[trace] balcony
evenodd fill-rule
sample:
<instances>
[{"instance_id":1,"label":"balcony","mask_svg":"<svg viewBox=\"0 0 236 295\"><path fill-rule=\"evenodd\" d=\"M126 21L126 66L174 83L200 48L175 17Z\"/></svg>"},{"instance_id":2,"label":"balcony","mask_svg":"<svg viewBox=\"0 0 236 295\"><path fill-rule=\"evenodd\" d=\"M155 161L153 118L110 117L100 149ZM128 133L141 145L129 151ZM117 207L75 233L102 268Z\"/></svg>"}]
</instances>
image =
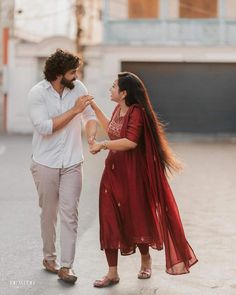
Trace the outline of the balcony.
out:
<instances>
[{"instance_id":1,"label":"balcony","mask_svg":"<svg viewBox=\"0 0 236 295\"><path fill-rule=\"evenodd\" d=\"M202 20L196 19L176 19L172 20L144 19L132 20L128 19L118 20L107 20L104 24L104 42L107 44L138 44L142 45L149 44L159 45L178 46L182 45L193 46L236 46L236 19L219 19L206 19Z\"/></svg>"}]
</instances>

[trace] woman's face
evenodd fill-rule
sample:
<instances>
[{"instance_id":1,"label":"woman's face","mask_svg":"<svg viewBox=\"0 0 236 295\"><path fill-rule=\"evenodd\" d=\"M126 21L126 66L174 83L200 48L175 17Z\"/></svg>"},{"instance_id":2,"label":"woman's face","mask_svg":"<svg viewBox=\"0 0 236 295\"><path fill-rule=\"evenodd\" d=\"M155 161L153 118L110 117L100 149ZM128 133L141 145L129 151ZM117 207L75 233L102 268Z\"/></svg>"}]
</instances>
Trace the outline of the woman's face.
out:
<instances>
[{"instance_id":1,"label":"woman's face","mask_svg":"<svg viewBox=\"0 0 236 295\"><path fill-rule=\"evenodd\" d=\"M120 91L119 88L118 84L118 80L115 80L111 88L110 87L111 96L111 100L115 102L120 103L125 97L125 91Z\"/></svg>"}]
</instances>

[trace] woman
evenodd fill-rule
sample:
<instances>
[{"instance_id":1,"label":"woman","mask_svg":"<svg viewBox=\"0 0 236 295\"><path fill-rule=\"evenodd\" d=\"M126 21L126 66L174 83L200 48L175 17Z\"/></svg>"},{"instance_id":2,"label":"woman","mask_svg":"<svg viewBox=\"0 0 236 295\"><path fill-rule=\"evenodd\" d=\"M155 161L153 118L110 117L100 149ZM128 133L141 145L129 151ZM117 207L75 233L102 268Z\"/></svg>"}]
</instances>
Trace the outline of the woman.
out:
<instances>
[{"instance_id":1,"label":"woman","mask_svg":"<svg viewBox=\"0 0 236 295\"><path fill-rule=\"evenodd\" d=\"M110 151L106 160L100 187L99 213L100 217L100 237L101 249L105 251L109 268L107 274L103 279L95 281L94 287L106 287L118 283L119 279L117 268L118 248L122 255L129 255L135 252L138 246L141 256L141 267L138 275L138 279L147 279L151 277L151 258L149 252L149 246L160 251L165 245L166 263L166 272L170 274L181 274L188 273L191 266L198 261L185 237L181 221L176 203L166 178L167 171L178 171L181 167L174 157L166 141L162 125L155 114L143 82L134 74L126 72L119 74L111 89L111 100L117 103L111 119L108 119L95 103L90 103L102 126L107 133L110 140L99 142L94 142L90 149L91 153L95 154L103 149L109 149Z\"/></svg>"}]
</instances>

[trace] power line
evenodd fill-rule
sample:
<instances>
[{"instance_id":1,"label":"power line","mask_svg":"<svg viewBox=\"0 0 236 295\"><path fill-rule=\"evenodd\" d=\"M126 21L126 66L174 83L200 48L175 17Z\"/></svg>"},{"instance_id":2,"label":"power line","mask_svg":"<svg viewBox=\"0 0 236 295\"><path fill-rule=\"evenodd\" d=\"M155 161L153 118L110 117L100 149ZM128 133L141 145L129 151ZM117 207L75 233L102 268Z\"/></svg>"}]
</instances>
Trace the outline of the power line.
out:
<instances>
[{"instance_id":1,"label":"power line","mask_svg":"<svg viewBox=\"0 0 236 295\"><path fill-rule=\"evenodd\" d=\"M48 18L65 12L68 11L75 9L76 5L74 4L73 4L68 7L62 10L62 9L57 11L41 15L37 15L28 17L22 17L18 15L16 15L15 19L18 21L36 20L41 19ZM208 10L202 9L199 7L197 7L192 5L184 4L180 2L179 7L187 8L191 10L192 11L197 12L203 14L207 16L211 16L213 14ZM117 3L115 4L121 5L125 3L123 2L117 1ZM116 14L113 14L113 16L111 15L109 16L116 17Z\"/></svg>"},{"instance_id":2,"label":"power line","mask_svg":"<svg viewBox=\"0 0 236 295\"><path fill-rule=\"evenodd\" d=\"M179 4L179 8L181 7L189 9L193 12L197 12L202 14L206 16L212 16L212 12L218 12L216 11L211 11L204 9L201 8L197 6L193 5L189 4L191 5L185 4L180 2ZM124 6L125 4L126 3L120 0L119 0L117 1L116 1L114 5ZM119 11L112 11L114 12L110 14L110 16L115 17L118 12ZM126 4L126 6L128 10L128 6ZM159 3L159 8L160 6L160 1Z\"/></svg>"},{"instance_id":3,"label":"power line","mask_svg":"<svg viewBox=\"0 0 236 295\"><path fill-rule=\"evenodd\" d=\"M70 10L73 10L75 7L75 5L72 5L62 10L57 10L59 11L49 13L42 15L36 15L34 16L21 18L20 16L16 16L16 18L14 18L18 21L25 20L23 21L28 20L36 20L46 18L60 14Z\"/></svg>"}]
</instances>

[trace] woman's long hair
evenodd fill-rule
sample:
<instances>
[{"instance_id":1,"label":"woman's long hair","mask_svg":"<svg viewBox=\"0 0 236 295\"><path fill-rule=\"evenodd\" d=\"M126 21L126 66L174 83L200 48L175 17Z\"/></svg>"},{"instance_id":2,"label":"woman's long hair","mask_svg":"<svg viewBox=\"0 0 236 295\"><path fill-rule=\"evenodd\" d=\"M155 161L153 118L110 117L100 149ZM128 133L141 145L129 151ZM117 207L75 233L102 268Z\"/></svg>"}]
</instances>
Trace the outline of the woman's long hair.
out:
<instances>
[{"instance_id":1,"label":"woman's long hair","mask_svg":"<svg viewBox=\"0 0 236 295\"><path fill-rule=\"evenodd\" d=\"M123 72L118 75L118 81L119 91L126 91L127 93L125 100L126 105L130 106L134 104L138 104L142 106L145 110L150 124L152 133L156 143L160 159L161 164L166 174L167 170L172 173L173 172L179 172L182 168L181 164L175 157L167 142L164 130L164 125L160 121L158 117L154 111L147 92L146 88L140 78L134 74L129 72Z\"/></svg>"}]
</instances>

